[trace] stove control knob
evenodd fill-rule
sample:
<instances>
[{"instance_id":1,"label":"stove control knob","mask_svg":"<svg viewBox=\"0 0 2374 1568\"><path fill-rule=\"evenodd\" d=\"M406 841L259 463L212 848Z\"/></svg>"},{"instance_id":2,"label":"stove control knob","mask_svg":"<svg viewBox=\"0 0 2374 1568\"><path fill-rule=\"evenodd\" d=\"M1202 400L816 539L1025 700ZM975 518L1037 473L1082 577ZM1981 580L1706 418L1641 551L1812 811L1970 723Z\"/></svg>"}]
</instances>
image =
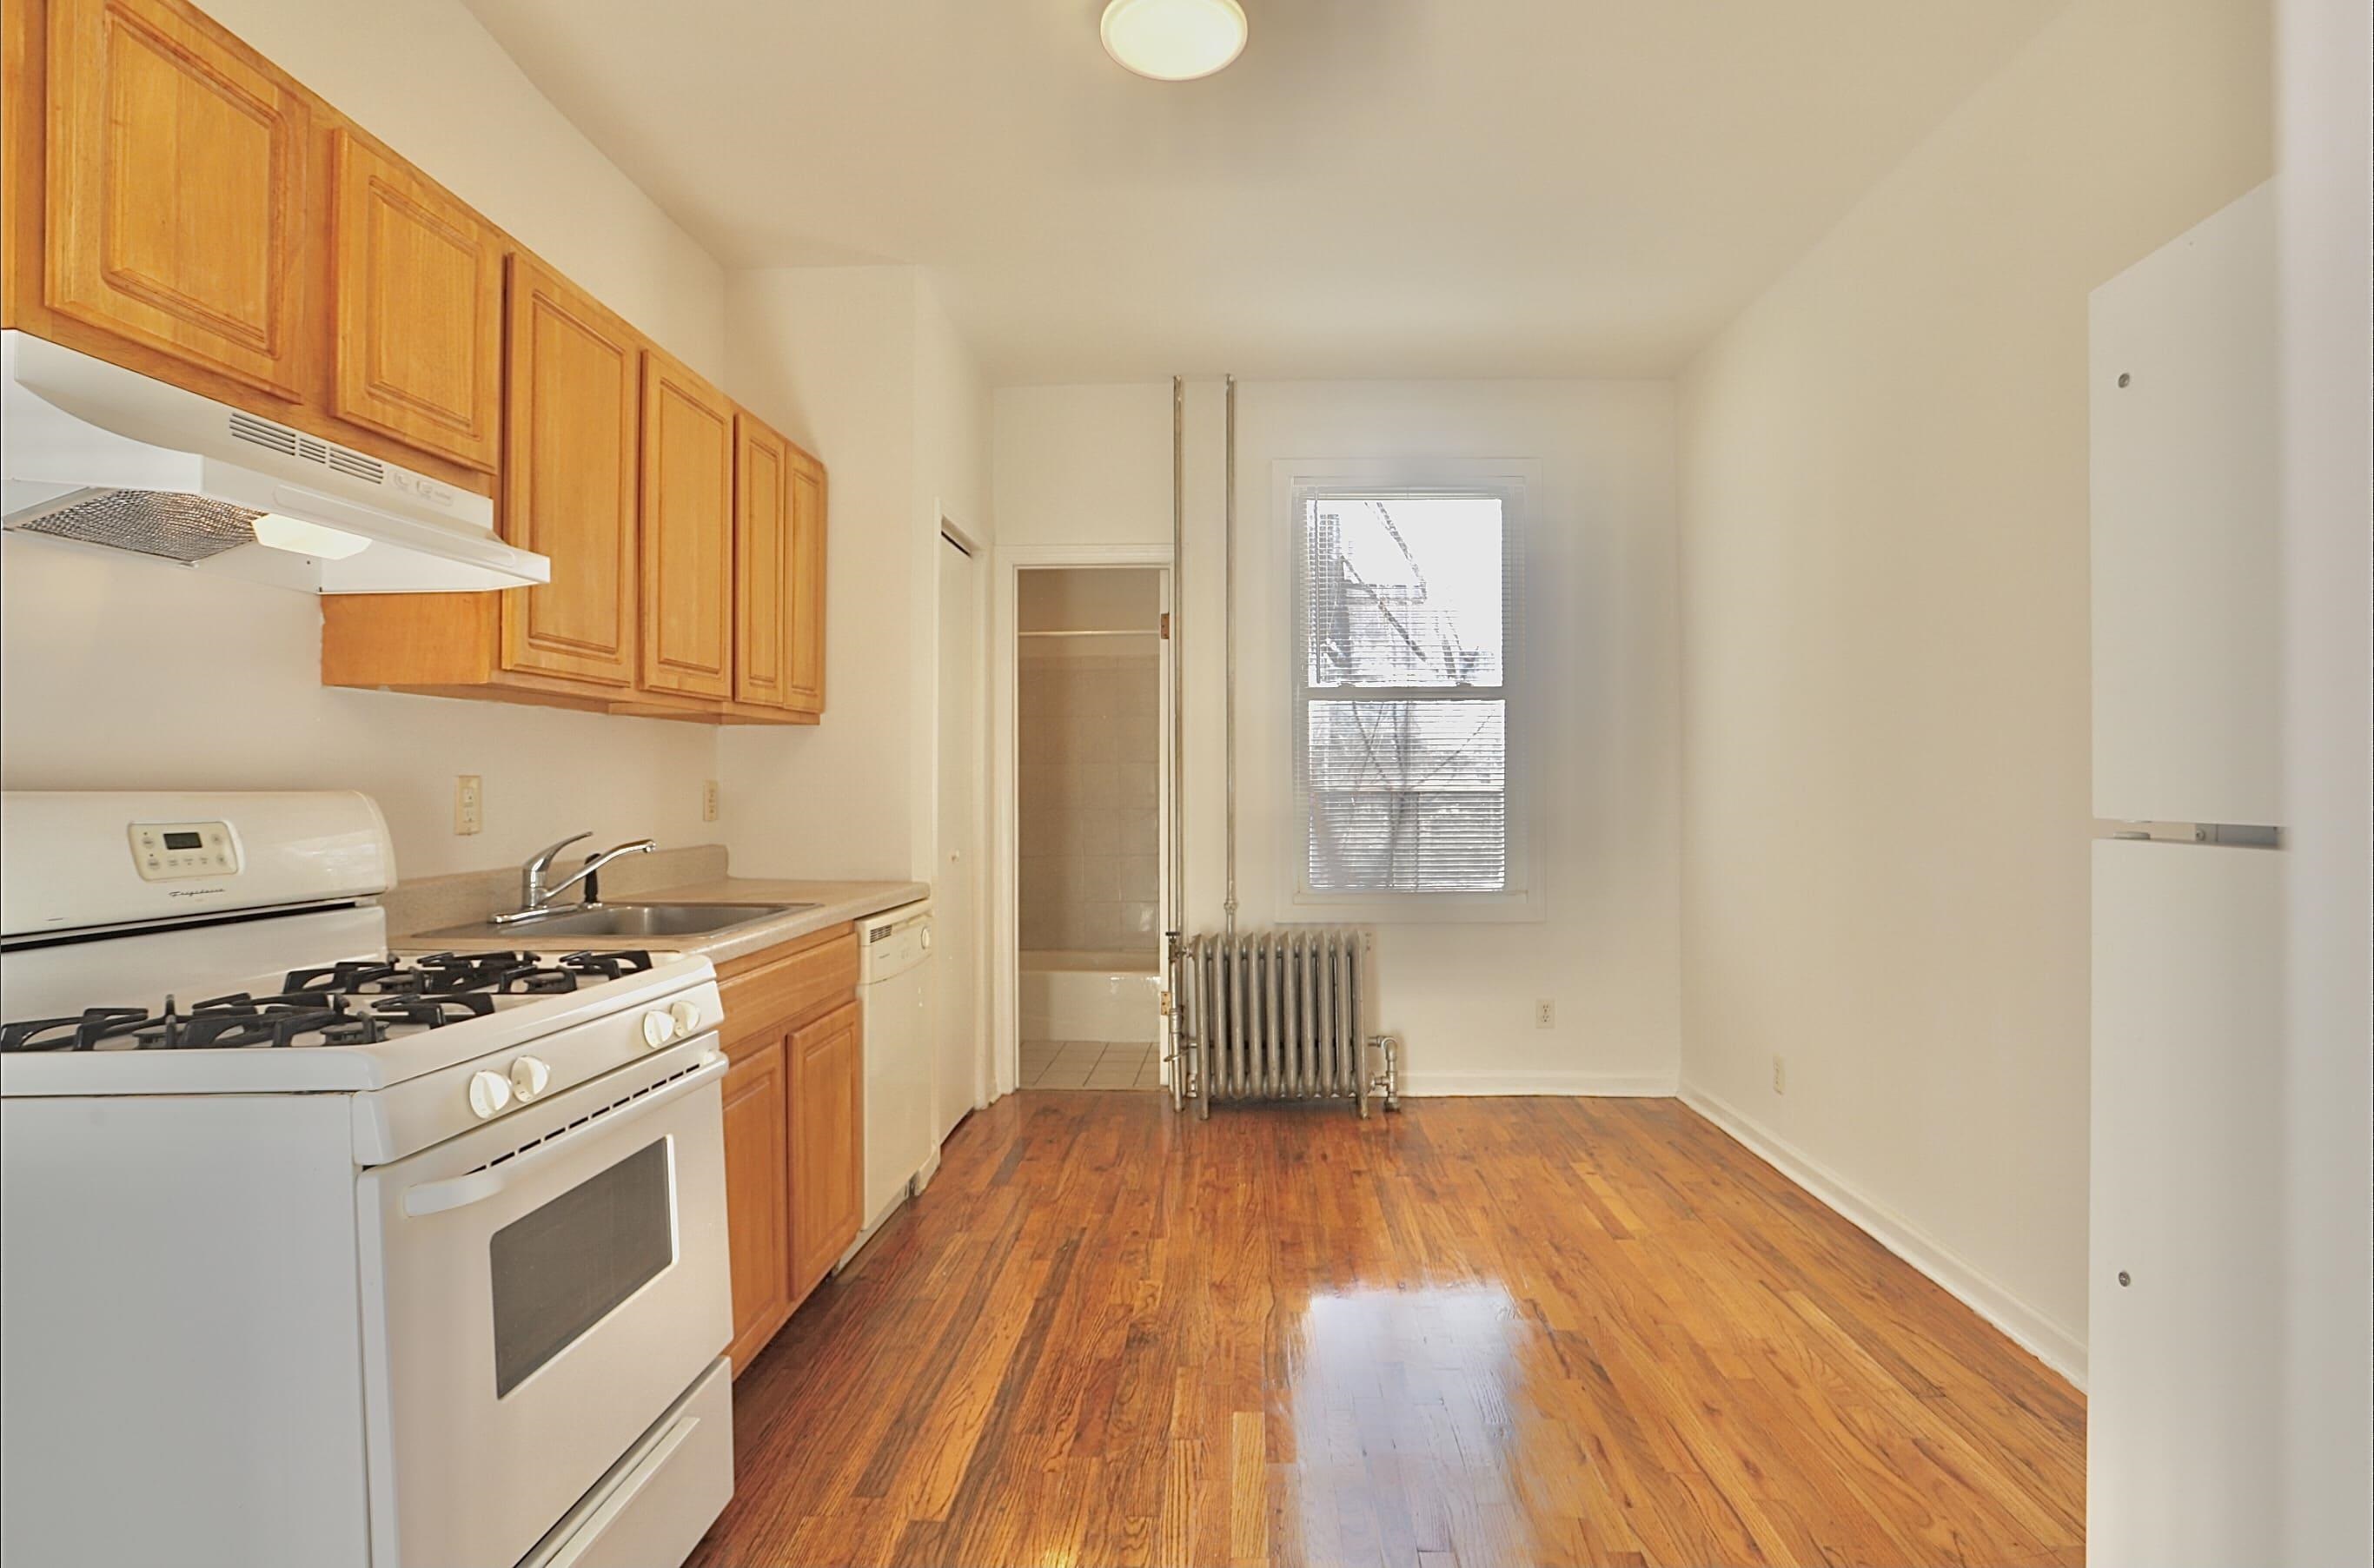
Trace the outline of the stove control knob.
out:
<instances>
[{"instance_id":1,"label":"stove control knob","mask_svg":"<svg viewBox=\"0 0 2374 1568\"><path fill-rule=\"evenodd\" d=\"M641 1031L647 1046L654 1049L666 1046L676 1036L676 1021L664 1011L652 1011L645 1013L641 1020Z\"/></svg>"},{"instance_id":2,"label":"stove control knob","mask_svg":"<svg viewBox=\"0 0 2374 1568\"><path fill-rule=\"evenodd\" d=\"M491 1070L482 1070L473 1075L468 1085L468 1099L474 1114L481 1118L490 1117L509 1106L512 1097L512 1085L510 1080Z\"/></svg>"},{"instance_id":3,"label":"stove control knob","mask_svg":"<svg viewBox=\"0 0 2374 1568\"><path fill-rule=\"evenodd\" d=\"M696 1031L700 1020L699 1009L690 1000L678 1000L669 1004L668 1012L678 1036L688 1036Z\"/></svg>"},{"instance_id":4,"label":"stove control knob","mask_svg":"<svg viewBox=\"0 0 2374 1568\"><path fill-rule=\"evenodd\" d=\"M523 1056L510 1064L509 1080L519 1100L523 1103L538 1096L545 1091L550 1081L550 1070L544 1061L530 1056Z\"/></svg>"}]
</instances>

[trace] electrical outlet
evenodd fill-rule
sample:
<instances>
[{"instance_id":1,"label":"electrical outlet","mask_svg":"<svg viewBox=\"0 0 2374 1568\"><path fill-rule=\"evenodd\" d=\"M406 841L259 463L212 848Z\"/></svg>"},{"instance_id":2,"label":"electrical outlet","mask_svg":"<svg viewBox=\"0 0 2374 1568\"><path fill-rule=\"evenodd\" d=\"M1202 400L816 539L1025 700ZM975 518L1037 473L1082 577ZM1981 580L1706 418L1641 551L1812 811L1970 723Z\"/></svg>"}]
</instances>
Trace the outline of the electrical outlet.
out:
<instances>
[{"instance_id":1,"label":"electrical outlet","mask_svg":"<svg viewBox=\"0 0 2374 1568\"><path fill-rule=\"evenodd\" d=\"M454 804L454 831L456 835L473 835L482 832L484 825L482 777L475 775L458 776Z\"/></svg>"},{"instance_id":2,"label":"electrical outlet","mask_svg":"<svg viewBox=\"0 0 2374 1568\"><path fill-rule=\"evenodd\" d=\"M1775 1095L1784 1095L1786 1092L1786 1062L1784 1057L1775 1053L1772 1059L1772 1088Z\"/></svg>"},{"instance_id":3,"label":"electrical outlet","mask_svg":"<svg viewBox=\"0 0 2374 1568\"><path fill-rule=\"evenodd\" d=\"M708 822L718 821L720 813L720 783L714 779L704 780L701 798L701 820Z\"/></svg>"},{"instance_id":4,"label":"electrical outlet","mask_svg":"<svg viewBox=\"0 0 2374 1568\"><path fill-rule=\"evenodd\" d=\"M1536 1000L1534 1012L1535 1026L1541 1029L1548 1029L1555 1026L1555 1005L1552 1000L1544 999Z\"/></svg>"}]
</instances>

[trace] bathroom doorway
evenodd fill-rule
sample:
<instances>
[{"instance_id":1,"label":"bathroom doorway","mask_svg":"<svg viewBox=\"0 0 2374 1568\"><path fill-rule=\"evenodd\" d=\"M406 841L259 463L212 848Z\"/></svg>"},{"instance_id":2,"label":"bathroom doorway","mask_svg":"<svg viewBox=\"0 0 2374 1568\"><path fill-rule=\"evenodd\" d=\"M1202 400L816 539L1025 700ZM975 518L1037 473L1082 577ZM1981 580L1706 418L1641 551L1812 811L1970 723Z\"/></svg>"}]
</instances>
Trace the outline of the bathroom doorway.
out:
<instances>
[{"instance_id":1,"label":"bathroom doorway","mask_svg":"<svg viewBox=\"0 0 2374 1568\"><path fill-rule=\"evenodd\" d=\"M1017 1088L1150 1092L1162 1088L1165 798L1168 684L1164 633L1166 572L1158 567L1062 566L1021 568L1016 578L1014 671Z\"/></svg>"}]
</instances>

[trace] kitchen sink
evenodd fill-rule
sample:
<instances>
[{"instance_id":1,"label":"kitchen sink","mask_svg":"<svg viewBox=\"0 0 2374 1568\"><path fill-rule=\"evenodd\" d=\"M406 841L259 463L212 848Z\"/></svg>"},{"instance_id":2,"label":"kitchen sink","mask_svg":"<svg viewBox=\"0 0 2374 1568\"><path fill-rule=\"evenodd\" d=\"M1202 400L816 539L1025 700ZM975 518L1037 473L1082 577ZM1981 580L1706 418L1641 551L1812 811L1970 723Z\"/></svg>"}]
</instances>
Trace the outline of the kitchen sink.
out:
<instances>
[{"instance_id":1,"label":"kitchen sink","mask_svg":"<svg viewBox=\"0 0 2374 1568\"><path fill-rule=\"evenodd\" d=\"M499 924L488 920L424 933L430 938L516 938L524 946L553 937L651 938L705 935L815 908L817 904L684 903L617 902L588 908L563 907L551 914Z\"/></svg>"}]
</instances>

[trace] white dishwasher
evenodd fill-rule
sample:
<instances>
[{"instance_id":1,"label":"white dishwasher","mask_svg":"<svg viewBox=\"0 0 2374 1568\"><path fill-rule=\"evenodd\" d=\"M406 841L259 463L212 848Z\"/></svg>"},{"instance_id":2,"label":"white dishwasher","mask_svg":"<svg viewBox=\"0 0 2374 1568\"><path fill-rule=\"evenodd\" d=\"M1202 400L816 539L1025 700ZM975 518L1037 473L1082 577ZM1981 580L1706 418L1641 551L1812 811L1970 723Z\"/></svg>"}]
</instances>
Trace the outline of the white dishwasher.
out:
<instances>
[{"instance_id":1,"label":"white dishwasher","mask_svg":"<svg viewBox=\"0 0 2374 1568\"><path fill-rule=\"evenodd\" d=\"M933 920L928 900L885 911L860 923L860 989L863 1012L864 1064L864 1232L869 1235L909 1192L911 1179L931 1164L935 1151L931 1126L934 1087L932 976Z\"/></svg>"}]
</instances>

